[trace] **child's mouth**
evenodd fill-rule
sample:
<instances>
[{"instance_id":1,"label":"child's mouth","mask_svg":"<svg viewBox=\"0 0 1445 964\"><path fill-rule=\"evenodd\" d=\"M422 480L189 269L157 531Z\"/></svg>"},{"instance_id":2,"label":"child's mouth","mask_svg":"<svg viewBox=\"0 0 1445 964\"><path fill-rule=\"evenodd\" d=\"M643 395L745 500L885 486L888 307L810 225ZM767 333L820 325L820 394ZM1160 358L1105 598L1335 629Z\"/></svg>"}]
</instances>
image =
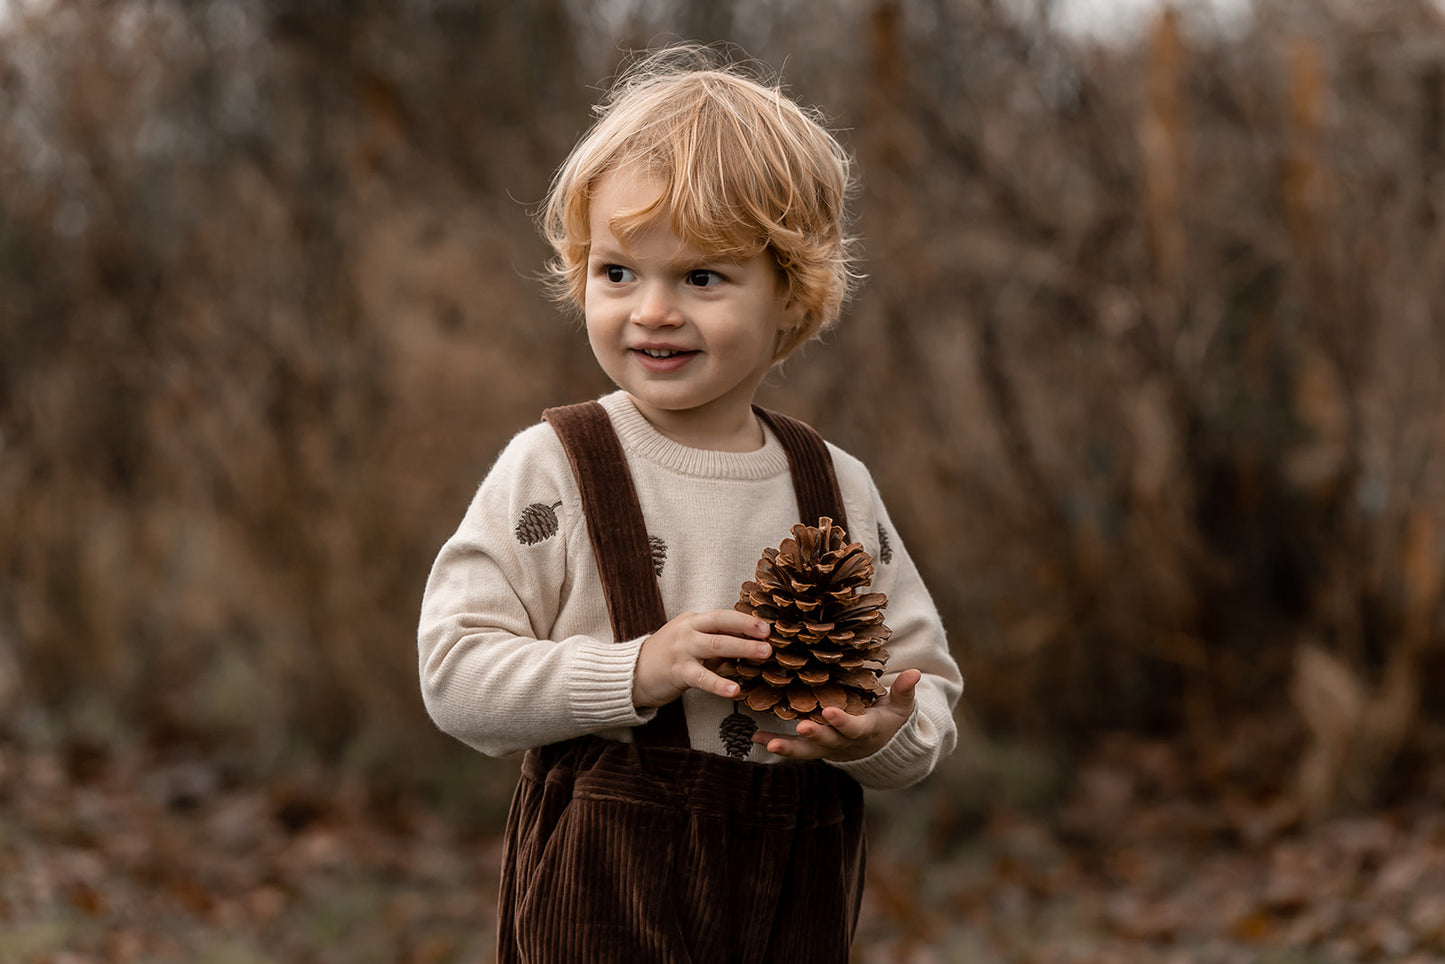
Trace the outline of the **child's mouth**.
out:
<instances>
[{"instance_id":1,"label":"child's mouth","mask_svg":"<svg viewBox=\"0 0 1445 964\"><path fill-rule=\"evenodd\" d=\"M693 350L650 348L639 348L633 350L642 366L649 371L660 373L674 371L684 366L698 352Z\"/></svg>"}]
</instances>

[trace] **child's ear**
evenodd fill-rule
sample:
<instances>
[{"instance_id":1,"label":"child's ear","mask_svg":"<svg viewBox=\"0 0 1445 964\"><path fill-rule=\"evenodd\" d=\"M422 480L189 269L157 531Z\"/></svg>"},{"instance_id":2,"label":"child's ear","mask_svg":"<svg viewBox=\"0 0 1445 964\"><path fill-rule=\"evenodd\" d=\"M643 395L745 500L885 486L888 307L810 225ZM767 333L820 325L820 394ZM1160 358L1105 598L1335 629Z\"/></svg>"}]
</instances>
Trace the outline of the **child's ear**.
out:
<instances>
[{"instance_id":1,"label":"child's ear","mask_svg":"<svg viewBox=\"0 0 1445 964\"><path fill-rule=\"evenodd\" d=\"M785 303L779 319L778 327L780 331L785 332L793 330L802 326L806 319L806 310L800 299L789 297Z\"/></svg>"}]
</instances>

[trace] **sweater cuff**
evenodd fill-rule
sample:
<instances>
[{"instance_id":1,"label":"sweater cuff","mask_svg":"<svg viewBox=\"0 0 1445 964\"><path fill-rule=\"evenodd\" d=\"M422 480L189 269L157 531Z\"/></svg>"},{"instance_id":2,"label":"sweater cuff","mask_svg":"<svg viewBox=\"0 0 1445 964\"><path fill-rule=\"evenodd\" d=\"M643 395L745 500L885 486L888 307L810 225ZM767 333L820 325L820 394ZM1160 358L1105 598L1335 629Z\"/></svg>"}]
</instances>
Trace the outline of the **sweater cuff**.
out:
<instances>
[{"instance_id":1,"label":"sweater cuff","mask_svg":"<svg viewBox=\"0 0 1445 964\"><path fill-rule=\"evenodd\" d=\"M651 717L653 712L640 713L633 703L633 686L636 664L641 646L647 636L630 641L617 643L588 638L578 640L574 651L571 677L572 699L576 722L589 731L639 725Z\"/></svg>"},{"instance_id":2,"label":"sweater cuff","mask_svg":"<svg viewBox=\"0 0 1445 964\"><path fill-rule=\"evenodd\" d=\"M924 718L915 706L913 715L888 743L870 756L855 761L828 761L834 766L847 773L864 786L873 789L900 789L916 783L929 773L938 754L937 740L928 738L921 730Z\"/></svg>"}]
</instances>

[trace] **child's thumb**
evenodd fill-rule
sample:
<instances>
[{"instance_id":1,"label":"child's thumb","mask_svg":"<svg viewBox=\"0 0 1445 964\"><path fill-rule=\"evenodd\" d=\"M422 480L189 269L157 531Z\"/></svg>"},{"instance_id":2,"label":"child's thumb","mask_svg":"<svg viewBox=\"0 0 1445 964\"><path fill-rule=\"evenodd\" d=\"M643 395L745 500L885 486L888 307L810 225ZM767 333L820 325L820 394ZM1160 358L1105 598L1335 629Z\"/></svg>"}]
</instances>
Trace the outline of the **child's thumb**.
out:
<instances>
[{"instance_id":1,"label":"child's thumb","mask_svg":"<svg viewBox=\"0 0 1445 964\"><path fill-rule=\"evenodd\" d=\"M914 700L915 690L921 679L921 672L916 669L910 669L903 672L896 677L889 692L890 698L893 702L906 706L911 706Z\"/></svg>"}]
</instances>

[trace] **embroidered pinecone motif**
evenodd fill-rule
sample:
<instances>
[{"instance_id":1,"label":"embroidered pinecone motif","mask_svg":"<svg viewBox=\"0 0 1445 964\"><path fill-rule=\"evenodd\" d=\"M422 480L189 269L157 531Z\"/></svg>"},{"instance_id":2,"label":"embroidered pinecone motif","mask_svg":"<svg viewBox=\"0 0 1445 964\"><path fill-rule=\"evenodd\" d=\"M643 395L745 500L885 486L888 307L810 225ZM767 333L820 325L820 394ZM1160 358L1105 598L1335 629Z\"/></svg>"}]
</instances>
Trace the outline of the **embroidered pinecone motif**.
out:
<instances>
[{"instance_id":1,"label":"embroidered pinecone motif","mask_svg":"<svg viewBox=\"0 0 1445 964\"><path fill-rule=\"evenodd\" d=\"M756 721L751 717L738 711L737 704L734 702L734 712L723 719L720 725L720 738L729 756L739 760L746 759L752 748L752 738L759 728Z\"/></svg>"},{"instance_id":2,"label":"embroidered pinecone motif","mask_svg":"<svg viewBox=\"0 0 1445 964\"><path fill-rule=\"evenodd\" d=\"M534 503L526 507L514 531L516 537L521 544L529 546L539 543L555 535L559 529L559 521L555 510L563 503L559 502L550 505Z\"/></svg>"},{"instance_id":3,"label":"embroidered pinecone motif","mask_svg":"<svg viewBox=\"0 0 1445 964\"><path fill-rule=\"evenodd\" d=\"M886 565L891 564L893 556L893 552L887 531L880 522L877 528L877 532L879 548L879 558L882 563Z\"/></svg>"},{"instance_id":4,"label":"embroidered pinecone motif","mask_svg":"<svg viewBox=\"0 0 1445 964\"><path fill-rule=\"evenodd\" d=\"M663 571L667 555L667 544L658 536L649 536L649 542L655 574L660 577Z\"/></svg>"},{"instance_id":5,"label":"embroidered pinecone motif","mask_svg":"<svg viewBox=\"0 0 1445 964\"><path fill-rule=\"evenodd\" d=\"M824 516L816 528L799 523L777 549L765 549L756 569L756 580L744 583L735 609L767 620L773 628L769 638L774 653L765 660L725 660L716 672L739 683L742 699L754 711L771 711L785 721L803 717L823 722L822 709L834 705L856 716L887 692L878 679L890 654L882 646L892 632L883 622L886 594L863 591L875 571L872 560L860 543L849 543L843 529Z\"/></svg>"}]
</instances>

